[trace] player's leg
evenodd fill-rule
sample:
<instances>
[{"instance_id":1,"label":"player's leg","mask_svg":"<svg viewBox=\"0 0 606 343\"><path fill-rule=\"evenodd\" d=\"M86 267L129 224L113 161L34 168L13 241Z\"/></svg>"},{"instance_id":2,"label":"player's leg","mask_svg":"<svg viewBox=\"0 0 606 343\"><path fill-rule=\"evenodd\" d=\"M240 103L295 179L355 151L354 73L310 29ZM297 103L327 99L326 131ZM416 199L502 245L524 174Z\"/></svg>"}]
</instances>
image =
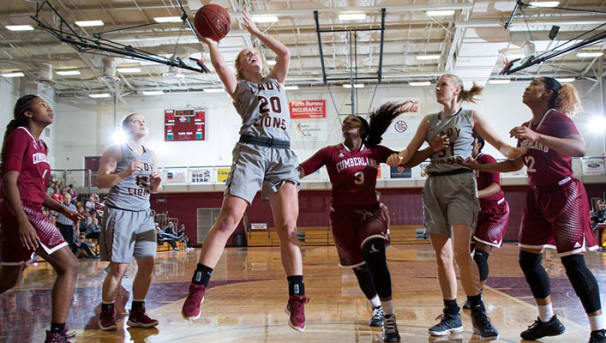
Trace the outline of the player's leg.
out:
<instances>
[{"instance_id":1,"label":"player's leg","mask_svg":"<svg viewBox=\"0 0 606 343\"><path fill-rule=\"evenodd\" d=\"M23 262L13 265L9 265L3 264L0 268L0 294L5 292L12 288L17 284L21 277L22 273L25 268L25 264Z\"/></svg>"},{"instance_id":2,"label":"player's leg","mask_svg":"<svg viewBox=\"0 0 606 343\"><path fill-rule=\"evenodd\" d=\"M384 318L384 312L378 295L374 283L372 276L367 264L363 263L362 265L352 268L358 282L360 288L368 300L371 310L371 317L369 321L369 326L378 327L382 326Z\"/></svg>"},{"instance_id":3,"label":"player's leg","mask_svg":"<svg viewBox=\"0 0 606 343\"><path fill-rule=\"evenodd\" d=\"M129 263L127 262L110 262L108 271L102 285L102 298L101 311L98 319L99 327L103 330L117 330L116 322L114 314L114 303L119 291L122 280L127 270Z\"/></svg>"}]
</instances>

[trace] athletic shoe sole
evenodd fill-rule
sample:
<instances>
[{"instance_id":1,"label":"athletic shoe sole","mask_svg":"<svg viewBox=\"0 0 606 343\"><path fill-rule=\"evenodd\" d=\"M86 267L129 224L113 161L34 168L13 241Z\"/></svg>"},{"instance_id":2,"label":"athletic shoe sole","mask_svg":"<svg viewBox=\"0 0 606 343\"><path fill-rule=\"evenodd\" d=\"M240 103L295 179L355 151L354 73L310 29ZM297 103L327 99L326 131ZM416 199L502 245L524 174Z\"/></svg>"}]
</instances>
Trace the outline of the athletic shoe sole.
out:
<instances>
[{"instance_id":1,"label":"athletic shoe sole","mask_svg":"<svg viewBox=\"0 0 606 343\"><path fill-rule=\"evenodd\" d=\"M185 320L196 320L200 318L201 314L201 309L200 312L194 317L189 317L184 314L183 311L181 312L182 316ZM200 307L204 301L205 297L203 297L200 303Z\"/></svg>"},{"instance_id":2,"label":"athletic shoe sole","mask_svg":"<svg viewBox=\"0 0 606 343\"><path fill-rule=\"evenodd\" d=\"M463 326L459 327L458 327L442 331L436 331L428 330L431 335L434 336L444 336L448 335L452 333L459 333L464 331L464 330Z\"/></svg>"},{"instance_id":3,"label":"athletic shoe sole","mask_svg":"<svg viewBox=\"0 0 606 343\"><path fill-rule=\"evenodd\" d=\"M474 332L474 335L476 335L480 336L480 340L483 341L485 341L498 340L499 336L498 334L494 336L481 336L480 333L476 332Z\"/></svg>"},{"instance_id":4,"label":"athletic shoe sole","mask_svg":"<svg viewBox=\"0 0 606 343\"><path fill-rule=\"evenodd\" d=\"M296 326L291 322L290 317L290 312L287 307L286 309L285 307L285 313L289 315L289 318L288 323L290 328L299 332L303 332L305 330L305 326L302 328Z\"/></svg>"},{"instance_id":5,"label":"athletic shoe sole","mask_svg":"<svg viewBox=\"0 0 606 343\"><path fill-rule=\"evenodd\" d=\"M136 322L134 322L128 319L127 324L130 327L148 328L152 328L158 325L160 323L157 321L155 321L151 323L147 324Z\"/></svg>"},{"instance_id":6,"label":"athletic shoe sole","mask_svg":"<svg viewBox=\"0 0 606 343\"><path fill-rule=\"evenodd\" d=\"M116 324L112 325L113 326L104 327L99 319L98 320L98 324L100 329L104 331L109 331L116 330L117 328Z\"/></svg>"}]
</instances>

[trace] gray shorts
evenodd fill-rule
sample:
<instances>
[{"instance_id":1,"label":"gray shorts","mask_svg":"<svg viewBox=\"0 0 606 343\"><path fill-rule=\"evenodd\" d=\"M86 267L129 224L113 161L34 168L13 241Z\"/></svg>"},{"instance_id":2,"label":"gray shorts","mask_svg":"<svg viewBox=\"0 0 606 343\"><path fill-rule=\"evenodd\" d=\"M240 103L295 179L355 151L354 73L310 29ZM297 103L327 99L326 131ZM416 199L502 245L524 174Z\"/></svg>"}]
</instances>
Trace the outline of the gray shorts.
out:
<instances>
[{"instance_id":1,"label":"gray shorts","mask_svg":"<svg viewBox=\"0 0 606 343\"><path fill-rule=\"evenodd\" d=\"M102 261L109 261L119 263L129 263L133 258L138 259L149 257L155 257L157 247L155 225L153 217L151 213L151 209L140 211L131 211L113 208L106 206L102 219L102 228L99 236L100 252L100 257Z\"/></svg>"},{"instance_id":2,"label":"gray shorts","mask_svg":"<svg viewBox=\"0 0 606 343\"><path fill-rule=\"evenodd\" d=\"M425 184L423 195L424 222L427 234L439 234L450 237L451 235L451 227L456 224L463 224L475 228L480 205L477 193L477 186L474 172L460 174L441 176L429 176Z\"/></svg>"},{"instance_id":3,"label":"gray shorts","mask_svg":"<svg viewBox=\"0 0 606 343\"><path fill-rule=\"evenodd\" d=\"M233 151L233 162L227 182L227 187L224 193L243 198L250 205L259 189L261 189L261 196L263 200L267 200L271 195L279 191L280 187L287 181L293 182L297 187L299 184L298 159L295 153L290 149L279 149L243 143L237 143Z\"/></svg>"}]
</instances>

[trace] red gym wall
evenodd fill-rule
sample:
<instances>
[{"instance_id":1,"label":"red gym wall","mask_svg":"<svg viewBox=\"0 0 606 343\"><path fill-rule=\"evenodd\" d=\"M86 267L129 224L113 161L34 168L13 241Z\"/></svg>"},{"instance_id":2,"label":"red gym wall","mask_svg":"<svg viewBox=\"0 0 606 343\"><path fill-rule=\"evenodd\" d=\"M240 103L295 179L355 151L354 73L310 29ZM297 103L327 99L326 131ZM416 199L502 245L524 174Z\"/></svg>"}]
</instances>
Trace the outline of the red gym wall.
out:
<instances>
[{"instance_id":1,"label":"red gym wall","mask_svg":"<svg viewBox=\"0 0 606 343\"><path fill-rule=\"evenodd\" d=\"M185 224L188 235L192 242L197 242L196 221L196 208L220 208L224 193L163 193L152 195L152 208L159 212L168 211L170 216L179 218L179 222ZM382 201L389 207L392 225L423 225L423 218L421 194L422 188L407 189L380 189ZM329 226L330 191L326 190L320 191L301 191L299 197L300 209L298 227L311 226ZM505 186L504 191L511 210L510 225L505 241L516 241L520 225L521 217L526 201L527 186ZM260 200L257 195L251 207L247 209L248 220L252 223L267 223L269 228L274 226L269 203ZM606 184L585 184L589 198L596 197L602 198L606 188ZM240 224L235 233L244 232L244 227ZM233 237L228 241L228 245L233 244Z\"/></svg>"}]
</instances>

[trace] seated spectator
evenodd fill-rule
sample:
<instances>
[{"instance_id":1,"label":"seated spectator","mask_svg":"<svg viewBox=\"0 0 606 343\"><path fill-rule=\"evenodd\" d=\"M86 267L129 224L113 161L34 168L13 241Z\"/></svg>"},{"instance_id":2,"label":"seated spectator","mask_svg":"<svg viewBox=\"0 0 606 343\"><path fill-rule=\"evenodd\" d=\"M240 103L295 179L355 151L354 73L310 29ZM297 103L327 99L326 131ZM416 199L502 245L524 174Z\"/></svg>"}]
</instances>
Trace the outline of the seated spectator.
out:
<instances>
[{"instance_id":1,"label":"seated spectator","mask_svg":"<svg viewBox=\"0 0 606 343\"><path fill-rule=\"evenodd\" d=\"M72 249L73 254L78 257L95 258L98 256L93 252L91 243L87 241L85 235L81 233L78 240L74 242Z\"/></svg>"},{"instance_id":2,"label":"seated spectator","mask_svg":"<svg viewBox=\"0 0 606 343\"><path fill-rule=\"evenodd\" d=\"M101 228L100 223L98 218L94 216L91 216L92 220L91 225L88 226L85 232L85 236L86 238L95 239L99 240L99 233Z\"/></svg>"},{"instance_id":3,"label":"seated spectator","mask_svg":"<svg viewBox=\"0 0 606 343\"><path fill-rule=\"evenodd\" d=\"M98 198L96 194L95 193L91 193L89 196L89 198L85 203L85 207L89 210L94 210L96 209L96 205L98 201Z\"/></svg>"},{"instance_id":4,"label":"seated spectator","mask_svg":"<svg viewBox=\"0 0 606 343\"><path fill-rule=\"evenodd\" d=\"M188 249L189 245L189 238L186 234L185 225L183 224L181 224L177 232L177 236L178 236L180 241L184 242L186 249Z\"/></svg>"},{"instance_id":5,"label":"seated spectator","mask_svg":"<svg viewBox=\"0 0 606 343\"><path fill-rule=\"evenodd\" d=\"M171 222L169 222L169 226L164 230L166 231L162 231L159 226L156 227L156 231L162 241L165 242L169 243L171 245L172 249L176 251L180 249L176 246L176 242L179 238L174 233L174 224Z\"/></svg>"},{"instance_id":6,"label":"seated spectator","mask_svg":"<svg viewBox=\"0 0 606 343\"><path fill-rule=\"evenodd\" d=\"M76 201L78 196L78 194L75 189L73 185L74 184L69 184L67 190L69 192L72 197L73 201Z\"/></svg>"},{"instance_id":7,"label":"seated spectator","mask_svg":"<svg viewBox=\"0 0 606 343\"><path fill-rule=\"evenodd\" d=\"M58 187L57 186L54 190L54 192L51 196L52 198L58 202L63 202L63 197L61 193L61 189Z\"/></svg>"},{"instance_id":8,"label":"seated spectator","mask_svg":"<svg viewBox=\"0 0 606 343\"><path fill-rule=\"evenodd\" d=\"M606 202L602 200L598 200L597 203L597 207L593 212L591 216L591 222L592 226L595 230L598 224L603 223L606 219Z\"/></svg>"}]
</instances>

